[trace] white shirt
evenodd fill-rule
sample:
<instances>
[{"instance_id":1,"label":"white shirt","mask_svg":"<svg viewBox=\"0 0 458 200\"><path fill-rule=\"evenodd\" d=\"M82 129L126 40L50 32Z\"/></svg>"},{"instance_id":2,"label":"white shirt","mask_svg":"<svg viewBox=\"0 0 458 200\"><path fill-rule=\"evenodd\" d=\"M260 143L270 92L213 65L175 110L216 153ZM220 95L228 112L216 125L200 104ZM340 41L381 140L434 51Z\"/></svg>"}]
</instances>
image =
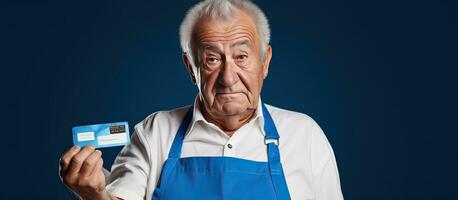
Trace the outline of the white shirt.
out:
<instances>
[{"instance_id":1,"label":"white shirt","mask_svg":"<svg viewBox=\"0 0 458 200\"><path fill-rule=\"evenodd\" d=\"M266 105L272 117L280 136L279 146L282 165L290 194L292 199L340 200L343 196L341 191L338 171L333 151L321 128L312 118L305 114L286 110ZM176 133L189 106L167 111L159 111L150 115L141 122L135 125L135 131L132 135L131 143L123 148L113 164L107 190L111 195L128 200L151 199L163 166ZM202 156L227 156L265 162L267 161L267 148L265 144L263 127L264 119L260 100L254 117L246 124L239 128L230 138L220 128L206 120L201 113L196 98L193 117L183 142L181 157Z\"/></svg>"}]
</instances>

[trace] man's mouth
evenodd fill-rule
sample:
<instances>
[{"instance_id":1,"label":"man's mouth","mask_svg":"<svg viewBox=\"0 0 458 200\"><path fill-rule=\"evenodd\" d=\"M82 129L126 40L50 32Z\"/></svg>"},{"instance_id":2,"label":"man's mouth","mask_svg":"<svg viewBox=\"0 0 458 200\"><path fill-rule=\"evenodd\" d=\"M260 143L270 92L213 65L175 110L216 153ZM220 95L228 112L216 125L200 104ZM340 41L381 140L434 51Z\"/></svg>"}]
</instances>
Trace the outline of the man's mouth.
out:
<instances>
[{"instance_id":1,"label":"man's mouth","mask_svg":"<svg viewBox=\"0 0 458 200\"><path fill-rule=\"evenodd\" d=\"M237 94L242 93L240 92L232 92L228 93L224 92L219 92L221 93L216 93L216 95L224 95Z\"/></svg>"}]
</instances>

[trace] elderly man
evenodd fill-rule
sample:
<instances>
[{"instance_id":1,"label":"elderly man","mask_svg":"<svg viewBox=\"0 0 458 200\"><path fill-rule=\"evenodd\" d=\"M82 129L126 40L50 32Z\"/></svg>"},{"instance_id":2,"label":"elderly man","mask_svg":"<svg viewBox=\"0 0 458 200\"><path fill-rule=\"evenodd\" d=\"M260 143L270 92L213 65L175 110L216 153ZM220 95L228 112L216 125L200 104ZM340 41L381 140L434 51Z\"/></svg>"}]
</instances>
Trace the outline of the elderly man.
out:
<instances>
[{"instance_id":1,"label":"elderly man","mask_svg":"<svg viewBox=\"0 0 458 200\"><path fill-rule=\"evenodd\" d=\"M343 199L341 191L336 161L331 147L319 125L307 115L274 107L263 103L260 97L263 81L268 74L269 64L273 51L269 44L270 32L266 17L258 7L249 1L239 0L207 0L199 3L189 10L180 28L180 35L184 64L189 73L193 83L197 85L199 92L193 105L169 111L160 111L152 114L136 125L131 141L119 154L114 163L109 177L105 177L102 166L101 152L89 146L83 148L73 147L63 154L61 161L61 175L65 184L83 199Z\"/></svg>"}]
</instances>

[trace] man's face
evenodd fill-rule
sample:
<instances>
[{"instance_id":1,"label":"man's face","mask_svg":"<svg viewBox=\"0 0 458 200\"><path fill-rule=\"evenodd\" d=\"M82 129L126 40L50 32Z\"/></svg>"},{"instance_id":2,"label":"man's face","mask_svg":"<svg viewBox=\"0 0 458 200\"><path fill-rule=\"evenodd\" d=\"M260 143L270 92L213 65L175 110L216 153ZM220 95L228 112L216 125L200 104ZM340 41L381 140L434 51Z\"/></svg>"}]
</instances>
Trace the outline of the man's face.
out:
<instances>
[{"instance_id":1,"label":"man's face","mask_svg":"<svg viewBox=\"0 0 458 200\"><path fill-rule=\"evenodd\" d=\"M255 23L249 15L242 11L239 11L234 18L229 20L201 20L196 25L193 34L193 51L196 52L198 68L200 71L200 78L201 98L205 107L207 112L212 115L221 116L236 115L251 111L257 108L259 97L264 79L267 75L271 54L271 50L270 45L267 49L264 63L261 59L261 50L259 38Z\"/></svg>"}]
</instances>

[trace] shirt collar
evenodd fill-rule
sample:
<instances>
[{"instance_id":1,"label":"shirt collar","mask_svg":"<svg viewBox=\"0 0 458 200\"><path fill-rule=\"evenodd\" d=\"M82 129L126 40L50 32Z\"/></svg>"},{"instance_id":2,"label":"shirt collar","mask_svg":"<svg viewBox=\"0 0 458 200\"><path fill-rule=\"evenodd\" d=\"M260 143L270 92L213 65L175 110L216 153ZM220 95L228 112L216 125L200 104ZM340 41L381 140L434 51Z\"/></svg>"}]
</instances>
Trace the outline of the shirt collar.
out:
<instances>
[{"instance_id":1,"label":"shirt collar","mask_svg":"<svg viewBox=\"0 0 458 200\"><path fill-rule=\"evenodd\" d=\"M208 125L212 124L205 119L201 111L201 109L199 103L199 95L197 95L194 101L193 106L193 115L192 119L190 123L190 127L188 130L187 134L191 133L196 123L203 123L207 125ZM248 123L256 123L262 131L260 132L264 135L265 135L264 130L264 120L261 97L259 99L258 104L256 109L255 114L252 118Z\"/></svg>"}]
</instances>

